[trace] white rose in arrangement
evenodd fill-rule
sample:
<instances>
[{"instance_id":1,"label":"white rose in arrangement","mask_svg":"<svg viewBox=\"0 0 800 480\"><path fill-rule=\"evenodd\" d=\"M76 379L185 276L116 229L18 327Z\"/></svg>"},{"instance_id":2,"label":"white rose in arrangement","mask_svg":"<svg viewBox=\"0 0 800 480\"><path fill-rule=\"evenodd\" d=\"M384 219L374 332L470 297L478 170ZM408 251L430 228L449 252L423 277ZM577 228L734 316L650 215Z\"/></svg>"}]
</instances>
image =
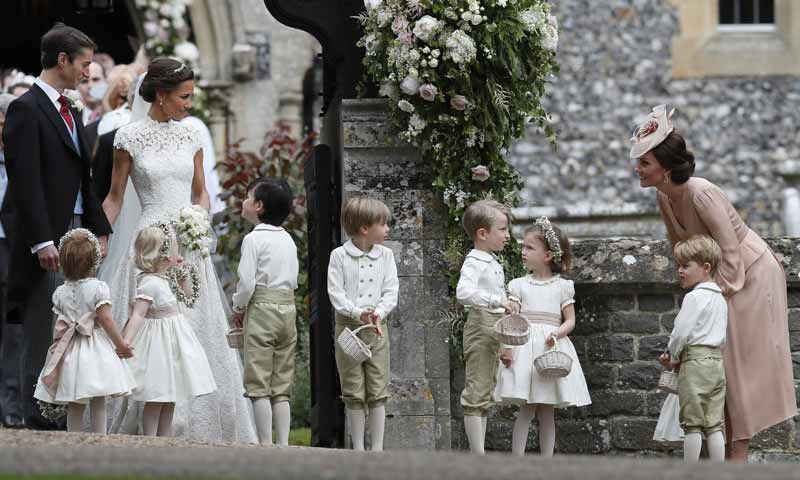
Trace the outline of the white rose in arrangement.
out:
<instances>
[{"instance_id":1,"label":"white rose in arrangement","mask_svg":"<svg viewBox=\"0 0 800 480\"><path fill-rule=\"evenodd\" d=\"M472 175L472 179L477 181L484 182L490 178L490 173L489 168L483 165L479 165L471 169Z\"/></svg>"},{"instance_id":2,"label":"white rose in arrangement","mask_svg":"<svg viewBox=\"0 0 800 480\"><path fill-rule=\"evenodd\" d=\"M546 49L552 51L556 51L558 44L558 30L552 25L548 24L543 27L542 32L542 46Z\"/></svg>"},{"instance_id":3,"label":"white rose in arrangement","mask_svg":"<svg viewBox=\"0 0 800 480\"><path fill-rule=\"evenodd\" d=\"M409 124L411 128L412 128L418 132L423 130L427 126L427 122L415 113L411 117L409 120Z\"/></svg>"},{"instance_id":4,"label":"white rose in arrangement","mask_svg":"<svg viewBox=\"0 0 800 480\"><path fill-rule=\"evenodd\" d=\"M408 95L412 96L417 94L420 86L420 82L416 78L411 76L407 76L401 83L400 88L402 92Z\"/></svg>"},{"instance_id":5,"label":"white rose in arrangement","mask_svg":"<svg viewBox=\"0 0 800 480\"><path fill-rule=\"evenodd\" d=\"M379 89L379 95L386 97L394 97L397 95L397 91L396 87L393 83L389 82L383 82Z\"/></svg>"},{"instance_id":6,"label":"white rose in arrangement","mask_svg":"<svg viewBox=\"0 0 800 480\"><path fill-rule=\"evenodd\" d=\"M438 89L434 85L430 84L423 84L419 89L419 93L422 98L427 101L433 101L438 93Z\"/></svg>"},{"instance_id":7,"label":"white rose in arrangement","mask_svg":"<svg viewBox=\"0 0 800 480\"><path fill-rule=\"evenodd\" d=\"M461 30L456 30L446 40L447 53L454 62L458 64L468 64L474 60L477 52L473 39Z\"/></svg>"},{"instance_id":8,"label":"white rose in arrangement","mask_svg":"<svg viewBox=\"0 0 800 480\"><path fill-rule=\"evenodd\" d=\"M411 113L414 112L415 108L411 103L406 100L400 100L397 105L399 109L407 113Z\"/></svg>"},{"instance_id":9,"label":"white rose in arrangement","mask_svg":"<svg viewBox=\"0 0 800 480\"><path fill-rule=\"evenodd\" d=\"M529 9L520 13L519 16L520 21L523 23L524 27L527 31L532 32L543 25L545 20L544 15L540 10L534 9Z\"/></svg>"},{"instance_id":10,"label":"white rose in arrangement","mask_svg":"<svg viewBox=\"0 0 800 480\"><path fill-rule=\"evenodd\" d=\"M176 44L174 51L176 56L181 59L190 63L196 62L199 58L199 50L193 43L186 41Z\"/></svg>"},{"instance_id":11,"label":"white rose in arrangement","mask_svg":"<svg viewBox=\"0 0 800 480\"><path fill-rule=\"evenodd\" d=\"M382 4L382 0L364 0L365 7L367 10L371 10L376 8L380 6Z\"/></svg>"},{"instance_id":12,"label":"white rose in arrangement","mask_svg":"<svg viewBox=\"0 0 800 480\"><path fill-rule=\"evenodd\" d=\"M408 75L414 78L419 78L419 73L417 69L412 67L408 71Z\"/></svg>"},{"instance_id":13,"label":"white rose in arrangement","mask_svg":"<svg viewBox=\"0 0 800 480\"><path fill-rule=\"evenodd\" d=\"M458 111L464 111L468 103L466 97L462 95L456 95L451 98L450 104L452 108Z\"/></svg>"},{"instance_id":14,"label":"white rose in arrangement","mask_svg":"<svg viewBox=\"0 0 800 480\"><path fill-rule=\"evenodd\" d=\"M414 62L418 61L420 58L420 53L415 49L413 50L411 50L408 55L409 59Z\"/></svg>"},{"instance_id":15,"label":"white rose in arrangement","mask_svg":"<svg viewBox=\"0 0 800 480\"><path fill-rule=\"evenodd\" d=\"M379 10L377 16L378 25L381 27L385 27L392 19L392 14L389 12L385 10Z\"/></svg>"},{"instance_id":16,"label":"white rose in arrangement","mask_svg":"<svg viewBox=\"0 0 800 480\"><path fill-rule=\"evenodd\" d=\"M440 22L432 16L426 15L416 21L413 31L413 34L418 38L427 43L440 28Z\"/></svg>"},{"instance_id":17,"label":"white rose in arrangement","mask_svg":"<svg viewBox=\"0 0 800 480\"><path fill-rule=\"evenodd\" d=\"M439 57L441 53L439 49L435 49L431 51L431 56L433 56L435 58L439 58Z\"/></svg>"},{"instance_id":18,"label":"white rose in arrangement","mask_svg":"<svg viewBox=\"0 0 800 480\"><path fill-rule=\"evenodd\" d=\"M507 6L508 0L497 0L497 6L504 8Z\"/></svg>"},{"instance_id":19,"label":"white rose in arrangement","mask_svg":"<svg viewBox=\"0 0 800 480\"><path fill-rule=\"evenodd\" d=\"M428 66L428 62L427 61L423 59L420 63L420 64L422 67L426 67Z\"/></svg>"},{"instance_id":20,"label":"white rose in arrangement","mask_svg":"<svg viewBox=\"0 0 800 480\"><path fill-rule=\"evenodd\" d=\"M434 58L428 62L429 67L436 68L438 65L438 60Z\"/></svg>"}]
</instances>

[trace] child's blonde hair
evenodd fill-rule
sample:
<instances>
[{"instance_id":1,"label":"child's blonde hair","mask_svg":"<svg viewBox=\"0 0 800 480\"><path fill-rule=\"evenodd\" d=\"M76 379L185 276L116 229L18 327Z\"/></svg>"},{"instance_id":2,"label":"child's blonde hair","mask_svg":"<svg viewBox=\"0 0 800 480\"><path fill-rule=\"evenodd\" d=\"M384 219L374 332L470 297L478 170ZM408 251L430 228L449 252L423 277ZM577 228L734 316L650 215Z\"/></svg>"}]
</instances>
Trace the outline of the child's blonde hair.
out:
<instances>
[{"instance_id":1,"label":"child's blonde hair","mask_svg":"<svg viewBox=\"0 0 800 480\"><path fill-rule=\"evenodd\" d=\"M462 224L465 232L474 240L478 230L482 228L488 230L490 230L497 220L498 213L505 215L510 224L511 218L511 213L509 208L505 205L494 200L481 200L470 204L463 215Z\"/></svg>"},{"instance_id":2,"label":"child's blonde hair","mask_svg":"<svg viewBox=\"0 0 800 480\"><path fill-rule=\"evenodd\" d=\"M95 264L95 244L90 239L88 235L82 231L72 231L60 242L59 249L59 264L64 277L68 280L74 281L93 276Z\"/></svg>"},{"instance_id":3,"label":"child's blonde hair","mask_svg":"<svg viewBox=\"0 0 800 480\"><path fill-rule=\"evenodd\" d=\"M722 256L721 249L715 240L708 236L704 235L693 235L689 239L677 243L674 248L674 254L676 261L679 265L684 265L693 260L700 265L709 263L711 267L711 275L715 274Z\"/></svg>"},{"instance_id":4,"label":"child's blonde hair","mask_svg":"<svg viewBox=\"0 0 800 480\"><path fill-rule=\"evenodd\" d=\"M348 236L354 236L359 235L360 228L365 227L369 227L375 224L380 224L387 223L391 217L391 213L388 207L384 203L379 200L363 196L358 196L347 199L342 209L341 218L341 224Z\"/></svg>"},{"instance_id":5,"label":"child's blonde hair","mask_svg":"<svg viewBox=\"0 0 800 480\"><path fill-rule=\"evenodd\" d=\"M159 271L165 259L163 255L163 248L165 241L169 241L164 231L158 226L148 226L139 231L134 242L134 263L139 270L148 273L155 273Z\"/></svg>"}]
</instances>

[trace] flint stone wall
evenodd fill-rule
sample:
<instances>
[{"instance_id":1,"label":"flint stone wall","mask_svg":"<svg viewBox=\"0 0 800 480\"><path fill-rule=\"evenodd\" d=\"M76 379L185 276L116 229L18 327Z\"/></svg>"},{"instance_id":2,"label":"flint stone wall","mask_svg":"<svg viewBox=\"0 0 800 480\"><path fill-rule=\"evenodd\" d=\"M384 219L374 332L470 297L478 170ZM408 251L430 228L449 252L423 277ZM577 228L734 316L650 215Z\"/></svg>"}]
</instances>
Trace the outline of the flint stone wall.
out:
<instances>
[{"instance_id":1,"label":"flint stone wall","mask_svg":"<svg viewBox=\"0 0 800 480\"><path fill-rule=\"evenodd\" d=\"M570 337L578 352L593 402L591 406L557 410L556 421L557 435L556 452L563 454L613 454L652 457L682 456L681 443L665 444L651 441L664 396L655 389L661 368L655 358L665 349L683 294L675 281L675 267L670 255L668 241L614 240L594 240L579 242L574 245L575 263L571 276L576 286L576 329ZM793 238L776 238L767 240L785 267L788 286L790 339L796 379L800 378L800 241ZM800 461L800 417L795 417L760 434L752 440L751 461ZM509 451L516 409L496 408L488 423L487 448ZM458 396L463 386L463 370L453 361L452 409L453 413L453 448L467 448ZM530 450L538 451L535 421L527 444Z\"/></svg>"}]
</instances>

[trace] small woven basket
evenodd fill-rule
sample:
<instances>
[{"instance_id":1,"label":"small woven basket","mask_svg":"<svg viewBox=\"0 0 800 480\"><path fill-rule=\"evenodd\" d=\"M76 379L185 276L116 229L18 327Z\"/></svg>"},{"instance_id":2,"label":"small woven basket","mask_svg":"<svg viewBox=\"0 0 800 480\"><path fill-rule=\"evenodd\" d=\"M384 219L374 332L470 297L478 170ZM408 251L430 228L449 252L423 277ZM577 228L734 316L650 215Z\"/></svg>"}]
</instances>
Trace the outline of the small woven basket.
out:
<instances>
[{"instance_id":1,"label":"small woven basket","mask_svg":"<svg viewBox=\"0 0 800 480\"><path fill-rule=\"evenodd\" d=\"M237 349L243 348L244 339L243 338L243 328L231 328L226 334L226 339L230 348Z\"/></svg>"},{"instance_id":2,"label":"small woven basket","mask_svg":"<svg viewBox=\"0 0 800 480\"><path fill-rule=\"evenodd\" d=\"M549 350L543 353L534 359L534 365L539 375L549 377L559 378L567 376L570 373L573 360L570 355L558 349L558 341L556 340L554 346Z\"/></svg>"},{"instance_id":3,"label":"small woven basket","mask_svg":"<svg viewBox=\"0 0 800 480\"><path fill-rule=\"evenodd\" d=\"M366 324L352 330L346 326L337 339L338 343L343 352L355 362L361 363L372 357L371 346L362 341L357 335L361 330L371 327L377 329L376 325L370 324Z\"/></svg>"},{"instance_id":4,"label":"small woven basket","mask_svg":"<svg viewBox=\"0 0 800 480\"><path fill-rule=\"evenodd\" d=\"M663 370L660 375L657 388L661 391L665 393L672 394L678 394L678 377L677 373L671 370Z\"/></svg>"},{"instance_id":5,"label":"small woven basket","mask_svg":"<svg viewBox=\"0 0 800 480\"><path fill-rule=\"evenodd\" d=\"M529 340L530 336L530 327L526 318L520 315L506 315L498 320L494 326L494 330L497 337L500 342L507 345L518 346L526 344Z\"/></svg>"}]
</instances>

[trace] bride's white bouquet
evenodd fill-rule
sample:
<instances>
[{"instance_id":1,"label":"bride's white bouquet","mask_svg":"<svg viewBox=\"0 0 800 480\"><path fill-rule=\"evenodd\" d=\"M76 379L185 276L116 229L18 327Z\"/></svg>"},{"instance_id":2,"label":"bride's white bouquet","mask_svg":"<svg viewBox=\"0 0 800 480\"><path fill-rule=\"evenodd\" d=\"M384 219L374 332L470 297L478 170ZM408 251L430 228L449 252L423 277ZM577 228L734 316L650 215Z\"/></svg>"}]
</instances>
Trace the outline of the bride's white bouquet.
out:
<instances>
[{"instance_id":1,"label":"bride's white bouquet","mask_svg":"<svg viewBox=\"0 0 800 480\"><path fill-rule=\"evenodd\" d=\"M188 252L195 253L206 259L210 254L210 246L212 243L212 227L208 217L208 212L202 207L198 205L182 208L179 212L175 226L180 246Z\"/></svg>"}]
</instances>

